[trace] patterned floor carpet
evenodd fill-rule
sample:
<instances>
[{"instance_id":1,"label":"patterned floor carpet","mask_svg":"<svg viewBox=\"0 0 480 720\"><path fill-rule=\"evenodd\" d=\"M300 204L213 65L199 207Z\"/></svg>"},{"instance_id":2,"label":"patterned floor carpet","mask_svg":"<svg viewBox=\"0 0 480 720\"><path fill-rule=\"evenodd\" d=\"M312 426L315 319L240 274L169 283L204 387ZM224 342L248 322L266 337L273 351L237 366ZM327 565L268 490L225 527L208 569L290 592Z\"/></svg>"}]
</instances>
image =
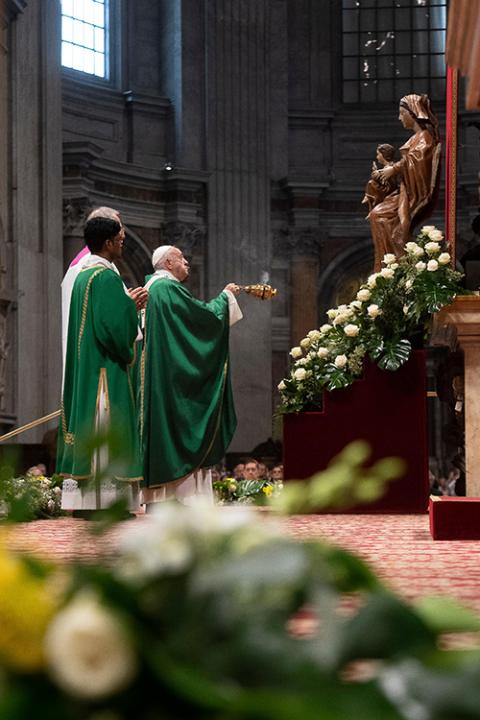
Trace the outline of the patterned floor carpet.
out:
<instances>
[{"instance_id":1,"label":"patterned floor carpet","mask_svg":"<svg viewBox=\"0 0 480 720\"><path fill-rule=\"evenodd\" d=\"M428 515L301 515L284 520L286 533L298 538L322 538L353 551L369 562L384 580L394 589L408 599L430 594L451 595L480 612L480 541L433 541L428 530ZM44 557L65 560L77 558L90 562L100 555L113 553L119 536L124 531L121 524L100 541L90 535L91 522L64 518L56 520L35 522L17 526L10 532L9 545L14 549L33 552ZM127 522L148 522L148 518L140 517Z\"/></svg>"}]
</instances>

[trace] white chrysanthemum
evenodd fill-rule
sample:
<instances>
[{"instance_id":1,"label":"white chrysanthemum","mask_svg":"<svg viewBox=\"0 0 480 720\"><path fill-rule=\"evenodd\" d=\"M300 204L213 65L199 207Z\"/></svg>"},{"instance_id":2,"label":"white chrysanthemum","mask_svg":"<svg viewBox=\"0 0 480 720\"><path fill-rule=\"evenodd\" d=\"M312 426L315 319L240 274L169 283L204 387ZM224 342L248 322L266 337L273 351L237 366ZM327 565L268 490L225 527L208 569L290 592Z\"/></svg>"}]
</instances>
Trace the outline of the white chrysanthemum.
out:
<instances>
[{"instance_id":1,"label":"white chrysanthemum","mask_svg":"<svg viewBox=\"0 0 480 720\"><path fill-rule=\"evenodd\" d=\"M325 347L320 347L317 352L317 354L318 358L323 359L329 356L329 350Z\"/></svg>"},{"instance_id":2,"label":"white chrysanthemum","mask_svg":"<svg viewBox=\"0 0 480 720\"><path fill-rule=\"evenodd\" d=\"M341 369L345 367L347 363L347 356L343 354L336 356L334 363L337 368Z\"/></svg>"},{"instance_id":3,"label":"white chrysanthemum","mask_svg":"<svg viewBox=\"0 0 480 720\"><path fill-rule=\"evenodd\" d=\"M295 359L301 357L303 354L301 347L295 347L291 349L290 353L291 357Z\"/></svg>"},{"instance_id":4,"label":"white chrysanthemum","mask_svg":"<svg viewBox=\"0 0 480 720\"><path fill-rule=\"evenodd\" d=\"M310 338L306 337L307 338L303 338L300 342L300 347L304 350L308 349L310 347L311 343L311 342Z\"/></svg>"},{"instance_id":5,"label":"white chrysanthemum","mask_svg":"<svg viewBox=\"0 0 480 720\"><path fill-rule=\"evenodd\" d=\"M50 673L56 684L69 694L85 700L99 700L118 692L127 686L133 680L138 668L136 657L124 628L118 619L105 607L101 605L97 597L91 593L81 593L66 608L59 612L50 625L45 638L45 653Z\"/></svg>"},{"instance_id":6,"label":"white chrysanthemum","mask_svg":"<svg viewBox=\"0 0 480 720\"><path fill-rule=\"evenodd\" d=\"M451 261L451 257L449 253L445 252L440 254L438 258L438 262L442 265L445 265L450 263Z\"/></svg>"},{"instance_id":7,"label":"white chrysanthemum","mask_svg":"<svg viewBox=\"0 0 480 720\"><path fill-rule=\"evenodd\" d=\"M376 304L372 304L368 306L367 311L369 317L374 318L375 318L381 314L382 312L378 305Z\"/></svg>"},{"instance_id":8,"label":"white chrysanthemum","mask_svg":"<svg viewBox=\"0 0 480 720\"><path fill-rule=\"evenodd\" d=\"M357 299L362 302L370 300L371 294L370 290L366 288L361 288L357 293Z\"/></svg>"},{"instance_id":9,"label":"white chrysanthemum","mask_svg":"<svg viewBox=\"0 0 480 720\"><path fill-rule=\"evenodd\" d=\"M356 337L359 333L360 329L358 325L352 324L347 324L344 328L344 333L349 337Z\"/></svg>"},{"instance_id":10,"label":"white chrysanthemum","mask_svg":"<svg viewBox=\"0 0 480 720\"><path fill-rule=\"evenodd\" d=\"M426 268L427 267L425 262L421 261L420 261L416 263L415 268L420 272L424 271Z\"/></svg>"},{"instance_id":11,"label":"white chrysanthemum","mask_svg":"<svg viewBox=\"0 0 480 720\"><path fill-rule=\"evenodd\" d=\"M320 331L315 329L308 332L307 337L310 338L312 342L315 342L319 340L321 336L321 335Z\"/></svg>"},{"instance_id":12,"label":"white chrysanthemum","mask_svg":"<svg viewBox=\"0 0 480 720\"><path fill-rule=\"evenodd\" d=\"M432 259L428 261L427 268L428 271L433 272L437 270L439 266L437 260L433 259Z\"/></svg>"},{"instance_id":13,"label":"white chrysanthemum","mask_svg":"<svg viewBox=\"0 0 480 720\"><path fill-rule=\"evenodd\" d=\"M427 243L426 242L425 249L428 255L433 255L440 251L440 244L437 242L432 241Z\"/></svg>"},{"instance_id":14,"label":"white chrysanthemum","mask_svg":"<svg viewBox=\"0 0 480 720\"><path fill-rule=\"evenodd\" d=\"M384 255L383 260L382 262L386 265L390 265L396 261L396 258L394 254L392 253L388 253Z\"/></svg>"},{"instance_id":15,"label":"white chrysanthemum","mask_svg":"<svg viewBox=\"0 0 480 720\"><path fill-rule=\"evenodd\" d=\"M304 380L307 374L305 369L301 367L294 371L293 375L296 380L300 381Z\"/></svg>"},{"instance_id":16,"label":"white chrysanthemum","mask_svg":"<svg viewBox=\"0 0 480 720\"><path fill-rule=\"evenodd\" d=\"M323 335L331 331L333 326L327 323L325 324L323 324L320 329L321 334Z\"/></svg>"},{"instance_id":17,"label":"white chrysanthemum","mask_svg":"<svg viewBox=\"0 0 480 720\"><path fill-rule=\"evenodd\" d=\"M394 276L394 272L395 271L388 267L387 268L383 268L380 272L380 274L383 278L388 279L392 279Z\"/></svg>"},{"instance_id":18,"label":"white chrysanthemum","mask_svg":"<svg viewBox=\"0 0 480 720\"><path fill-rule=\"evenodd\" d=\"M369 288L374 288L376 285L378 274L379 273L374 273L370 275L367 280L367 284Z\"/></svg>"},{"instance_id":19,"label":"white chrysanthemum","mask_svg":"<svg viewBox=\"0 0 480 720\"><path fill-rule=\"evenodd\" d=\"M286 385L284 381L282 380L277 386L279 391L284 391L286 389Z\"/></svg>"}]
</instances>

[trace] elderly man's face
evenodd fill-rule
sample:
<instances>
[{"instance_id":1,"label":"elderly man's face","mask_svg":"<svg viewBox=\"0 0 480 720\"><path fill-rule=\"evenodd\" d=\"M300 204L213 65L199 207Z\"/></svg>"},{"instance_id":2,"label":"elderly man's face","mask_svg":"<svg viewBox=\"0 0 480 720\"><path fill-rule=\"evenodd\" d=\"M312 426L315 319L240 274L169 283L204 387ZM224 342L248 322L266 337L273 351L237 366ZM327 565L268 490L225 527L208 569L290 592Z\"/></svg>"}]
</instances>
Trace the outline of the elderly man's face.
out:
<instances>
[{"instance_id":1,"label":"elderly man's face","mask_svg":"<svg viewBox=\"0 0 480 720\"><path fill-rule=\"evenodd\" d=\"M189 264L183 255L183 254L178 248L174 248L170 253L165 263L165 267L173 274L175 278L181 282L187 278L189 274Z\"/></svg>"}]
</instances>

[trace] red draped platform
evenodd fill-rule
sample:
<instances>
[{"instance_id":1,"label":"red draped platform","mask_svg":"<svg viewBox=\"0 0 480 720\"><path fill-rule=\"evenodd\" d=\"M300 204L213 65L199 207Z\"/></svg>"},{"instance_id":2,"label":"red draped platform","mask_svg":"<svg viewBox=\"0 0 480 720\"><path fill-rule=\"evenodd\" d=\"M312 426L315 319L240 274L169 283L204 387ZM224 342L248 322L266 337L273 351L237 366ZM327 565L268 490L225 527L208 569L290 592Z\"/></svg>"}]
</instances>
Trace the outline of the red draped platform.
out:
<instances>
[{"instance_id":1,"label":"red draped platform","mask_svg":"<svg viewBox=\"0 0 480 720\"><path fill-rule=\"evenodd\" d=\"M353 440L365 439L372 447L372 461L389 456L401 457L406 461L408 470L405 477L391 483L384 498L373 503L352 508L347 512L390 513L422 513L427 511L429 493L425 351L413 351L408 362L397 372L383 371L370 362L366 365L364 376L348 388L324 393L324 411L289 414L284 417L284 462L286 479L303 479L326 467L332 458Z\"/></svg>"}]
</instances>

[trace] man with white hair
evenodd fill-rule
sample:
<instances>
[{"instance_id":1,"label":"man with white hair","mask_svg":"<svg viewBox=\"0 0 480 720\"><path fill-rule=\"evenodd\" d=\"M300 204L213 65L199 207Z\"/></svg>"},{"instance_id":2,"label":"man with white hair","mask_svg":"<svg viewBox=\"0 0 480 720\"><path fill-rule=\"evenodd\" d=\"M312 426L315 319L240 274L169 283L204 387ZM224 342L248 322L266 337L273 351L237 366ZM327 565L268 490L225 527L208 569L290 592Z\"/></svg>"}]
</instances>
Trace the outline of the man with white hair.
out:
<instances>
[{"instance_id":1,"label":"man with white hair","mask_svg":"<svg viewBox=\"0 0 480 720\"><path fill-rule=\"evenodd\" d=\"M235 298L241 289L234 283L229 283L219 295L209 302L197 301L183 284L189 273L189 264L180 249L167 244L154 250L152 262L155 271L144 286L149 291L149 301L145 314L144 347L142 362L140 423L144 455L144 499L147 506L171 497L187 502L194 496L203 495L213 500L211 474L207 469L222 459L234 433L236 421L229 371L229 326L241 318L242 314Z\"/></svg>"}]
</instances>

